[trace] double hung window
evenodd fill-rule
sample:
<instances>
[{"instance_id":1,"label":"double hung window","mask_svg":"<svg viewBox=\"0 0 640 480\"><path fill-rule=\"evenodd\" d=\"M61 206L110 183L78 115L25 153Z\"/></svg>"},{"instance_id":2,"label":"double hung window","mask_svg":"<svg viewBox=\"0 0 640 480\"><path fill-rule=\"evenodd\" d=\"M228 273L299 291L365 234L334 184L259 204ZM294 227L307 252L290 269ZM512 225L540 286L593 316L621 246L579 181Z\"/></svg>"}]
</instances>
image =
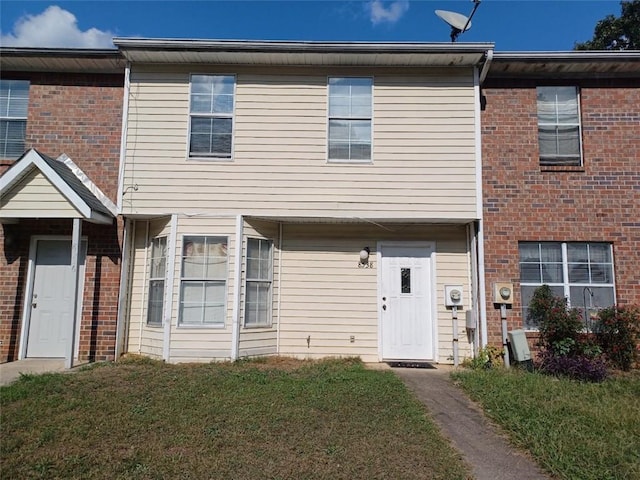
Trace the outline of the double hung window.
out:
<instances>
[{"instance_id":1,"label":"double hung window","mask_svg":"<svg viewBox=\"0 0 640 480\"><path fill-rule=\"evenodd\" d=\"M615 301L614 273L611 244L605 243L583 243L573 242L569 243L551 242L521 242L519 246L521 293L525 328L537 328L537 325L531 324L527 318L528 305L535 289L544 284L548 284L555 295L567 298L568 306L582 310L584 316L585 302L587 309L601 308L613 305Z\"/></svg>"},{"instance_id":2,"label":"double hung window","mask_svg":"<svg viewBox=\"0 0 640 480\"><path fill-rule=\"evenodd\" d=\"M224 326L226 315L226 286L228 270L227 237L191 236L184 236L183 241L181 263L179 325L192 326Z\"/></svg>"},{"instance_id":3,"label":"double hung window","mask_svg":"<svg viewBox=\"0 0 640 480\"><path fill-rule=\"evenodd\" d=\"M163 325L163 312L165 285L166 264L167 260L166 251L167 241L167 237L157 237L152 240L151 245L151 254L149 268L150 274L148 295L147 324L157 326Z\"/></svg>"},{"instance_id":4,"label":"double hung window","mask_svg":"<svg viewBox=\"0 0 640 480\"><path fill-rule=\"evenodd\" d=\"M245 327L260 326L270 326L272 313L271 303L273 274L272 270L272 241L263 239L249 238L247 242L247 262L245 306Z\"/></svg>"},{"instance_id":5,"label":"double hung window","mask_svg":"<svg viewBox=\"0 0 640 480\"><path fill-rule=\"evenodd\" d=\"M193 74L191 78L190 105L190 124L189 157L196 157L230 159L232 155L232 142L235 78L231 75L199 75Z\"/></svg>"},{"instance_id":6,"label":"double hung window","mask_svg":"<svg viewBox=\"0 0 640 480\"><path fill-rule=\"evenodd\" d=\"M537 88L537 100L538 130L540 165L568 165L577 166L581 165L581 144L580 119L578 89L573 86L552 87L546 86Z\"/></svg>"},{"instance_id":7,"label":"double hung window","mask_svg":"<svg viewBox=\"0 0 640 480\"><path fill-rule=\"evenodd\" d=\"M347 77L345 78L329 78L328 139L328 160L335 161L370 162L372 157L372 78Z\"/></svg>"},{"instance_id":8,"label":"double hung window","mask_svg":"<svg viewBox=\"0 0 640 480\"><path fill-rule=\"evenodd\" d=\"M30 82L25 80L12 80L2 79L0 82L0 158L11 159L17 158L23 154L25 149L25 140Z\"/></svg>"}]
</instances>

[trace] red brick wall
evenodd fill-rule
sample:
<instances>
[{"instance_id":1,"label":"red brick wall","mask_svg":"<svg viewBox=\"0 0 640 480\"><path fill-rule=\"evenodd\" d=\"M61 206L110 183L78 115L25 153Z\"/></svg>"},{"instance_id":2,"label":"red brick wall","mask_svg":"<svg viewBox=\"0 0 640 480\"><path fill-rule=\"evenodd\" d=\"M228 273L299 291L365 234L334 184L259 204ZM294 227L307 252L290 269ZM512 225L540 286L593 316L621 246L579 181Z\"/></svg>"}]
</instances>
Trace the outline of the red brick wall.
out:
<instances>
[{"instance_id":1,"label":"red brick wall","mask_svg":"<svg viewBox=\"0 0 640 480\"><path fill-rule=\"evenodd\" d=\"M508 329L522 328L518 256L518 241L578 241L609 242L613 244L617 303L622 304L640 304L640 90L638 81L585 81L565 84L580 86L583 157L583 167L540 167L538 153L536 99L536 83L504 80L487 83L483 89L486 105L482 114L483 188L488 337L491 344L500 344L500 315L492 303L492 284L497 281L512 281L515 287L515 302L508 315Z\"/></svg>"},{"instance_id":2,"label":"red brick wall","mask_svg":"<svg viewBox=\"0 0 640 480\"><path fill-rule=\"evenodd\" d=\"M3 72L3 78L30 79L29 103L26 138L26 148L34 148L54 158L65 152L115 203L117 190L123 95L123 75L29 73L23 74ZM95 225L83 222L83 234L88 236L88 246L80 344L81 359L100 360L113 359L114 355L121 254L122 221L109 226ZM17 359L30 239L31 235L71 235L71 220L49 221L33 220L11 225L3 225L0 234L0 356L0 363ZM1 174L13 161L0 160Z\"/></svg>"}]
</instances>

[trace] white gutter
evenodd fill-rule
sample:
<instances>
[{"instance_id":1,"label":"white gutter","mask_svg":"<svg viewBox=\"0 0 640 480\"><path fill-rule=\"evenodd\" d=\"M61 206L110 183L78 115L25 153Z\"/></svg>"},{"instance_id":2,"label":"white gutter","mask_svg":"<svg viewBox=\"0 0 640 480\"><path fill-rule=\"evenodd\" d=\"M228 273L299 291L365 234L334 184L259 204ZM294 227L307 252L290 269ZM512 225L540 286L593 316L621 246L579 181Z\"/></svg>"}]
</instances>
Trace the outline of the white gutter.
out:
<instances>
[{"instance_id":1,"label":"white gutter","mask_svg":"<svg viewBox=\"0 0 640 480\"><path fill-rule=\"evenodd\" d=\"M491 49L486 52L486 59L481 71L479 81L479 82L481 86L484 81L489 71L494 54L494 51Z\"/></svg>"},{"instance_id":2,"label":"white gutter","mask_svg":"<svg viewBox=\"0 0 640 480\"><path fill-rule=\"evenodd\" d=\"M122 215L122 204L124 184L124 177L126 153L126 144L128 132L128 118L129 106L130 84L130 64L128 61L125 68L124 88L122 118L121 142L120 151L120 159L118 181L118 189L116 202L117 204L117 213Z\"/></svg>"},{"instance_id":3,"label":"white gutter","mask_svg":"<svg viewBox=\"0 0 640 480\"><path fill-rule=\"evenodd\" d=\"M235 262L233 303L232 318L232 335L231 360L236 361L239 355L240 313L240 293L242 282L241 283L242 272L243 232L243 226L244 220L242 215L236 215L235 251Z\"/></svg>"},{"instance_id":4,"label":"white gutter","mask_svg":"<svg viewBox=\"0 0 640 480\"><path fill-rule=\"evenodd\" d=\"M142 344L143 326L145 322L144 314L145 310L144 305L145 294L149 296L149 283L147 280L147 275L149 259L149 239L150 221L146 219L145 239L144 260L143 275L144 282L142 292L142 303L140 306L140 312L138 353L142 353ZM137 220L134 220L134 228L137 228Z\"/></svg>"}]
</instances>

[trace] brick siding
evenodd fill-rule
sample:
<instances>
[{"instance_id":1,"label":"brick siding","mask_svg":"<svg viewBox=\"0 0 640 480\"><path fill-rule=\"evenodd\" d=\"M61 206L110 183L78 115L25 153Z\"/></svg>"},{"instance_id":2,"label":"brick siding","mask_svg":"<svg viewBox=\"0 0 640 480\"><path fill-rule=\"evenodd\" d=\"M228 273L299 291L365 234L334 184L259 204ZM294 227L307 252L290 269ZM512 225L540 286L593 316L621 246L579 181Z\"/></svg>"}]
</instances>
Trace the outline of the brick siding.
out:
<instances>
[{"instance_id":1,"label":"brick siding","mask_svg":"<svg viewBox=\"0 0 640 480\"><path fill-rule=\"evenodd\" d=\"M500 316L492 302L492 284L497 281L514 282L515 294L513 309L508 311L508 329L522 328L518 241L572 241L609 242L613 244L617 304L640 304L640 89L637 82L626 81L598 80L563 83L579 86L582 130L583 167L540 167L538 155L536 85L533 81L488 81L483 89L486 105L482 113L483 191L488 338L491 344L501 344Z\"/></svg>"},{"instance_id":2,"label":"brick siding","mask_svg":"<svg viewBox=\"0 0 640 480\"><path fill-rule=\"evenodd\" d=\"M29 103L26 136L26 148L36 148L42 153L54 158L65 152L112 201L116 202L122 117L123 87L123 75L27 73L22 74L3 72L3 78L30 79ZM123 223L119 220L112 225L97 225L83 222L83 235L88 236L88 243L79 347L81 360L109 360L114 359ZM0 238L0 343L0 363L17 359L27 273L30 239L31 235L71 235L72 220L22 220L16 224L1 225ZM0 174L5 171L14 161L0 160Z\"/></svg>"}]
</instances>

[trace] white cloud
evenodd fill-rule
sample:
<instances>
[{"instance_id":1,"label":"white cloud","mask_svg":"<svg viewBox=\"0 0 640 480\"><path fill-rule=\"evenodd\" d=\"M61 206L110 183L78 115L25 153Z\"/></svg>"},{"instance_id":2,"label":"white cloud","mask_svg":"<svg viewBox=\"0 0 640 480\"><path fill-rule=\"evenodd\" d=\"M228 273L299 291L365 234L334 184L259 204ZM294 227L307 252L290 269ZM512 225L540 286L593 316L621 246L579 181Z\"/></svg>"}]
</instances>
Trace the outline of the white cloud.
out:
<instances>
[{"instance_id":1,"label":"white cloud","mask_svg":"<svg viewBox=\"0 0 640 480\"><path fill-rule=\"evenodd\" d=\"M370 13L370 20L375 25L386 22L387 23L396 23L409 9L409 0L397 0L393 1L386 6L381 0L373 0L366 5Z\"/></svg>"},{"instance_id":2,"label":"white cloud","mask_svg":"<svg viewBox=\"0 0 640 480\"><path fill-rule=\"evenodd\" d=\"M93 28L83 31L79 29L75 15L53 4L41 13L36 15L26 15L17 20L11 33L0 36L0 45L16 47L65 48L114 48L112 41L113 33Z\"/></svg>"}]
</instances>

